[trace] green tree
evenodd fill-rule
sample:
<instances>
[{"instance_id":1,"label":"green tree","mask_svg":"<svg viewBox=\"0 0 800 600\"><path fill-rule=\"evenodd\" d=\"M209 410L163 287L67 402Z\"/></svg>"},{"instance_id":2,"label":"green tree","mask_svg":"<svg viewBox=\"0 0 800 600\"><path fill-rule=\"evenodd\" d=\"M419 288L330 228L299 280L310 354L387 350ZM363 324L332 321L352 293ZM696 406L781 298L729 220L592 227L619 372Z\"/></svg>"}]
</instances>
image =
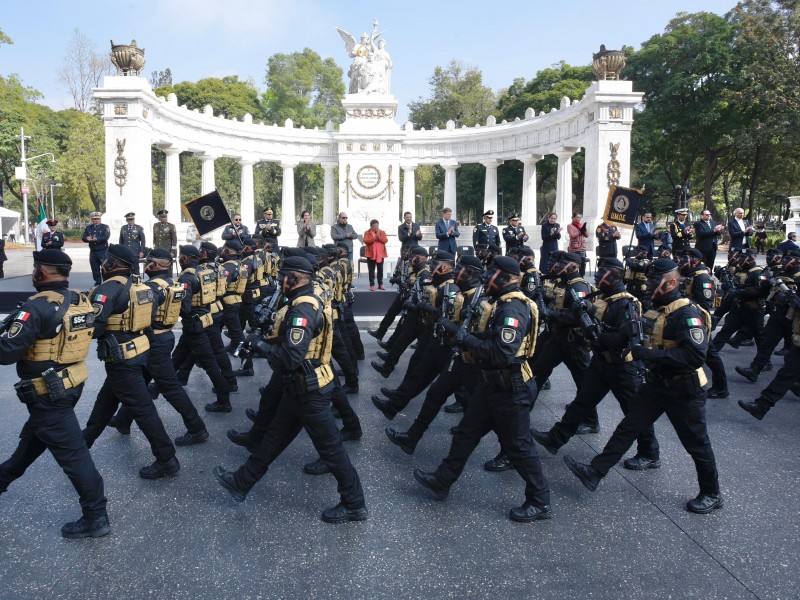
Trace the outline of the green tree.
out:
<instances>
[{"instance_id":1,"label":"green tree","mask_svg":"<svg viewBox=\"0 0 800 600\"><path fill-rule=\"evenodd\" d=\"M151 73L150 84L153 89L159 88L167 86L172 86L173 83L171 70L168 68L162 71L154 71Z\"/></svg>"},{"instance_id":2,"label":"green tree","mask_svg":"<svg viewBox=\"0 0 800 600\"><path fill-rule=\"evenodd\" d=\"M65 186L59 195L61 204L66 205L69 214L76 214L82 209L90 208L97 211L103 211L105 203L105 153L104 142L105 138L103 122L98 116L87 114L80 114L70 128L64 153L60 156L57 165L56 177Z\"/></svg>"},{"instance_id":3,"label":"green tree","mask_svg":"<svg viewBox=\"0 0 800 600\"><path fill-rule=\"evenodd\" d=\"M582 98L587 88L594 79L591 66L574 67L562 61L557 64L537 72L534 78L527 82L522 78L515 79L511 86L500 93L498 100L499 119L505 119L510 121L518 117L522 119L527 108L532 108L537 114L541 112L548 112L553 108L558 108L563 96L575 100Z\"/></svg>"},{"instance_id":4,"label":"green tree","mask_svg":"<svg viewBox=\"0 0 800 600\"><path fill-rule=\"evenodd\" d=\"M215 116L224 116L230 119L242 119L248 112L256 121L264 118L264 114L259 99L258 91L251 80L240 81L238 76L228 76L221 78L208 78L202 79L195 83L183 82L173 85L166 85L153 90L158 96L166 96L171 93L175 93L180 105L185 105L190 109L196 109L203 111L206 105L211 105Z\"/></svg>"},{"instance_id":5,"label":"green tree","mask_svg":"<svg viewBox=\"0 0 800 600\"><path fill-rule=\"evenodd\" d=\"M0 29L0 45L5 44L13 45L13 40L9 37Z\"/></svg>"}]
</instances>

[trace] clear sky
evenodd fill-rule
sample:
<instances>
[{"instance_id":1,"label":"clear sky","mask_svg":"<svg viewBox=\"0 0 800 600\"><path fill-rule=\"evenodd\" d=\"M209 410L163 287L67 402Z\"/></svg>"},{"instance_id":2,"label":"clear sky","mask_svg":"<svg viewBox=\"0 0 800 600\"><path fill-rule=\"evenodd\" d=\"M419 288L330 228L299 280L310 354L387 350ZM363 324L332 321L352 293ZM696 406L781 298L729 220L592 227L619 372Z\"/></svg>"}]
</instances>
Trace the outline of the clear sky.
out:
<instances>
[{"instance_id":1,"label":"clear sky","mask_svg":"<svg viewBox=\"0 0 800 600\"><path fill-rule=\"evenodd\" d=\"M532 78L536 72L562 60L575 65L588 64L601 43L614 50L624 45L638 47L653 35L661 32L678 11L725 13L735 5L735 0L647 0L611 2L597 0L543 1L408 0L393 2L282 0L40 0L36 2L0 0L0 28L15 41L13 46L0 45L0 74L19 73L24 83L44 93L44 103L58 110L72 106L68 94L56 77L75 28L82 30L94 43L96 50L105 53L110 49L110 41L128 44L133 37L146 51L145 75L170 67L174 83L212 76L238 75L242 79L251 78L263 92L267 58L276 53L289 53L310 47L324 57L333 57L346 73L350 62L335 27L340 26L358 38L361 32L371 30L373 19L377 17L393 61L392 92L399 101L399 120L406 120L408 102L429 95L428 81L434 69L455 58L482 69L485 83L496 90L506 87L517 77Z\"/></svg>"}]
</instances>

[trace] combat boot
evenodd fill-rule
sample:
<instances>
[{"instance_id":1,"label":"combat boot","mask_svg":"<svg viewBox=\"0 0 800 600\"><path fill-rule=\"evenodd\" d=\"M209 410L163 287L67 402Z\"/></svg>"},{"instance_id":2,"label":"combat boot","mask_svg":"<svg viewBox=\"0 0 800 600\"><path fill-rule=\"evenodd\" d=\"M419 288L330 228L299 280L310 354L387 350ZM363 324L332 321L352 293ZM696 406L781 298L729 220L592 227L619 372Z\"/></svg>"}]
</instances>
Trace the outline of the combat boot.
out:
<instances>
[{"instance_id":1,"label":"combat boot","mask_svg":"<svg viewBox=\"0 0 800 600\"><path fill-rule=\"evenodd\" d=\"M591 491L595 491L602 478L598 472L592 467L590 465L578 462L568 456L564 456L564 460L570 470L581 482L585 487Z\"/></svg>"},{"instance_id":2,"label":"combat boot","mask_svg":"<svg viewBox=\"0 0 800 600\"><path fill-rule=\"evenodd\" d=\"M405 453L410 455L414 453L417 444L420 438L411 434L411 429L407 432L402 432L395 430L391 427L386 427L385 432L390 441L401 448Z\"/></svg>"},{"instance_id":3,"label":"combat boot","mask_svg":"<svg viewBox=\"0 0 800 600\"><path fill-rule=\"evenodd\" d=\"M246 499L249 489L244 489L238 486L235 480L233 473L226 470L222 466L217 466L213 469L213 473L220 485L227 490L236 501L242 502Z\"/></svg>"},{"instance_id":4,"label":"combat boot","mask_svg":"<svg viewBox=\"0 0 800 600\"><path fill-rule=\"evenodd\" d=\"M738 405L744 410L749 413L755 418L761 421L763 418L770 409L770 405L763 400L759 398L752 402L738 401Z\"/></svg>"},{"instance_id":5,"label":"combat boot","mask_svg":"<svg viewBox=\"0 0 800 600\"><path fill-rule=\"evenodd\" d=\"M753 383L756 383L759 375L761 371L761 368L754 365L748 368L738 367L740 366L735 367L735 371Z\"/></svg>"},{"instance_id":6,"label":"combat boot","mask_svg":"<svg viewBox=\"0 0 800 600\"><path fill-rule=\"evenodd\" d=\"M390 376L394 369L394 366L387 362L382 364L375 361L371 361L371 366L386 379Z\"/></svg>"},{"instance_id":7,"label":"combat boot","mask_svg":"<svg viewBox=\"0 0 800 600\"><path fill-rule=\"evenodd\" d=\"M443 484L434 473L425 472L419 469L414 469L413 474L416 480L424 487L431 491L437 501L442 501L446 499L449 493L449 487Z\"/></svg>"},{"instance_id":8,"label":"combat boot","mask_svg":"<svg viewBox=\"0 0 800 600\"><path fill-rule=\"evenodd\" d=\"M93 518L81 517L78 521L66 523L61 530L62 536L69 539L75 539L87 537L102 537L110 532L110 526L107 514L99 517Z\"/></svg>"},{"instance_id":9,"label":"combat boot","mask_svg":"<svg viewBox=\"0 0 800 600\"><path fill-rule=\"evenodd\" d=\"M501 451L496 457L485 462L483 466L484 469L491 472L501 472L513 469L514 468L507 456Z\"/></svg>"},{"instance_id":10,"label":"combat boot","mask_svg":"<svg viewBox=\"0 0 800 600\"><path fill-rule=\"evenodd\" d=\"M534 440L552 455L557 455L560 447L554 441L550 432L545 432L534 429L531 429L531 433Z\"/></svg>"},{"instance_id":11,"label":"combat boot","mask_svg":"<svg viewBox=\"0 0 800 600\"><path fill-rule=\"evenodd\" d=\"M385 332L381 332L379 329L373 330L368 328L367 332L369 335L378 340L381 341L383 337L385 334Z\"/></svg>"},{"instance_id":12,"label":"combat boot","mask_svg":"<svg viewBox=\"0 0 800 600\"><path fill-rule=\"evenodd\" d=\"M226 434L229 440L236 445L246 448L251 454L255 454L258 449L258 445L254 442L249 433L242 433L230 428Z\"/></svg>"},{"instance_id":13,"label":"combat boot","mask_svg":"<svg viewBox=\"0 0 800 600\"><path fill-rule=\"evenodd\" d=\"M394 409L389 401L375 395L371 396L371 400L374 406L379 409L388 420L393 420L396 416L398 412Z\"/></svg>"},{"instance_id":14,"label":"combat boot","mask_svg":"<svg viewBox=\"0 0 800 600\"><path fill-rule=\"evenodd\" d=\"M198 432L194 433L187 432L183 435L175 438L175 444L179 446L186 446L200 444L206 442L210 436L206 429L203 429Z\"/></svg>"},{"instance_id":15,"label":"combat boot","mask_svg":"<svg viewBox=\"0 0 800 600\"><path fill-rule=\"evenodd\" d=\"M158 479L167 476L171 477L177 475L180 469L180 465L176 457L173 456L172 458L165 462L156 461L151 465L141 468L139 472L140 477L146 479Z\"/></svg>"}]
</instances>

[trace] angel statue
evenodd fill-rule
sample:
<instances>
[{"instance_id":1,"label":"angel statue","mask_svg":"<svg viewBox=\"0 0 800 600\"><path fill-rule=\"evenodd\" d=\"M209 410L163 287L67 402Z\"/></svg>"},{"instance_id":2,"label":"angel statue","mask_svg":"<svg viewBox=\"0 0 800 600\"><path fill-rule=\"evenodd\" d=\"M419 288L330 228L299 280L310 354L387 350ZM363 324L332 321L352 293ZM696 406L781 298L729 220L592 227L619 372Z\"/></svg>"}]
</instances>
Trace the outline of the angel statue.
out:
<instances>
[{"instance_id":1,"label":"angel statue","mask_svg":"<svg viewBox=\"0 0 800 600\"><path fill-rule=\"evenodd\" d=\"M340 28L336 28L345 44L345 49L349 57L353 59L348 74L350 81L348 93L355 94L362 92L389 94L389 74L392 64L388 54L385 50L385 40L378 40L384 32L378 32L378 22L375 18L371 35L363 32L358 43L350 33Z\"/></svg>"}]
</instances>

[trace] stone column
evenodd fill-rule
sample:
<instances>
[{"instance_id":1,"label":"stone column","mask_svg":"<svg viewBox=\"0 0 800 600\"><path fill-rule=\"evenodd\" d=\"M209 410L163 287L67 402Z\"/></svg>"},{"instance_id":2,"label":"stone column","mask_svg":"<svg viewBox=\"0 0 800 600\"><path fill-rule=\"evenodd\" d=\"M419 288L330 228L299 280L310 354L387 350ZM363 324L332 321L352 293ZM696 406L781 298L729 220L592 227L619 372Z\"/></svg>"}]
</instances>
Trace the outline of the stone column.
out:
<instances>
[{"instance_id":1,"label":"stone column","mask_svg":"<svg viewBox=\"0 0 800 600\"><path fill-rule=\"evenodd\" d=\"M529 236L528 245L537 250L541 245L541 228L539 221L537 207L537 172L536 163L543 158L543 155L526 155L518 158L524 165L523 174L522 199L521 222Z\"/></svg>"},{"instance_id":2,"label":"stone column","mask_svg":"<svg viewBox=\"0 0 800 600\"><path fill-rule=\"evenodd\" d=\"M323 224L331 225L336 222L335 211L335 202L336 192L335 173L336 165L322 165L324 172L323 210Z\"/></svg>"},{"instance_id":3,"label":"stone column","mask_svg":"<svg viewBox=\"0 0 800 600\"><path fill-rule=\"evenodd\" d=\"M288 233L294 232L296 238L295 220L296 221L294 174L294 168L300 163L296 162L282 162L281 166L283 170L282 185L281 220L281 225L283 233L282 238Z\"/></svg>"},{"instance_id":4,"label":"stone column","mask_svg":"<svg viewBox=\"0 0 800 600\"><path fill-rule=\"evenodd\" d=\"M495 223L499 229L503 227L501 216L498 213L497 205L498 201L497 176L497 172L498 166L504 161L498 160L488 160L480 162L486 169L485 178L484 201L484 211L493 210L495 214ZM481 222L479 215L476 215L476 222Z\"/></svg>"},{"instance_id":5,"label":"stone column","mask_svg":"<svg viewBox=\"0 0 800 600\"><path fill-rule=\"evenodd\" d=\"M180 154L183 149L171 147L162 149L166 156L165 183L165 207L169 214L169 221L176 224L180 222L181 193L180 176Z\"/></svg>"},{"instance_id":6,"label":"stone column","mask_svg":"<svg viewBox=\"0 0 800 600\"><path fill-rule=\"evenodd\" d=\"M458 168L458 163L441 163L441 165L445 171L445 183L443 207L448 207L452 209L453 213L453 218L457 220L457 202L456 179L456 172Z\"/></svg>"},{"instance_id":7,"label":"stone column","mask_svg":"<svg viewBox=\"0 0 800 600\"><path fill-rule=\"evenodd\" d=\"M415 170L418 165L415 164L411 165L401 165L403 172L403 186L402 207L403 213L410 212L416 217L415 211L416 203Z\"/></svg>"},{"instance_id":8,"label":"stone column","mask_svg":"<svg viewBox=\"0 0 800 600\"><path fill-rule=\"evenodd\" d=\"M254 182L253 169L255 161L248 159L240 159L239 162L241 166L241 201L240 210L242 217L242 224L245 225L252 231L254 230L255 220L254 191Z\"/></svg>"},{"instance_id":9,"label":"stone column","mask_svg":"<svg viewBox=\"0 0 800 600\"><path fill-rule=\"evenodd\" d=\"M786 235L792 232L800 233L800 196L789 196L790 210L790 218L786 220Z\"/></svg>"},{"instance_id":10,"label":"stone column","mask_svg":"<svg viewBox=\"0 0 800 600\"><path fill-rule=\"evenodd\" d=\"M568 244L568 236L566 236L566 225L571 221L572 211L572 165L571 158L577 152L578 148L563 148L554 152L558 158L556 192L555 207L555 211L558 216L558 221L562 226L563 233L559 245L560 249L565 249Z\"/></svg>"},{"instance_id":11,"label":"stone column","mask_svg":"<svg viewBox=\"0 0 800 600\"><path fill-rule=\"evenodd\" d=\"M212 192L216 188L215 183L215 161L218 157L207 153L200 155L201 165L201 194L206 194Z\"/></svg>"}]
</instances>

